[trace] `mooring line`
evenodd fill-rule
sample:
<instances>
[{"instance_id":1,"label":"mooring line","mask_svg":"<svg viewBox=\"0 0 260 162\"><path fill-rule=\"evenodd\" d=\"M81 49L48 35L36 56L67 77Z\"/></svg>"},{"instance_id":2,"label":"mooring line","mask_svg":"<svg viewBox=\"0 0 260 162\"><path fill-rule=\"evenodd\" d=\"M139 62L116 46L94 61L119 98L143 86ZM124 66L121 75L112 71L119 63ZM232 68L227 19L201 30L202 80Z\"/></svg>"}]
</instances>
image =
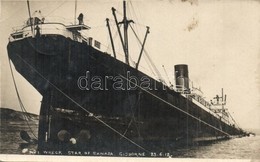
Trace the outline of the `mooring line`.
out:
<instances>
[{"instance_id":1,"label":"mooring line","mask_svg":"<svg viewBox=\"0 0 260 162\"><path fill-rule=\"evenodd\" d=\"M109 128L113 131L118 134L122 137L136 146L149 153L151 152L149 151L143 147L133 141L127 137L125 136L115 129L99 118L94 115L94 113L92 113L88 110L83 107L78 103L70 97L56 86L53 84L47 79L39 72L26 61L22 58L19 55L15 54L17 56L26 64L31 68L41 77L45 80L56 89L62 94L70 100L79 107L83 110L90 114L93 114L93 117L100 122Z\"/></svg>"},{"instance_id":2,"label":"mooring line","mask_svg":"<svg viewBox=\"0 0 260 162\"><path fill-rule=\"evenodd\" d=\"M189 113L176 106L171 104L170 102L166 101L165 100L150 92L138 85L125 77L123 75L119 74L119 76L120 76L126 80L136 85L136 86L149 94L165 103L172 107L193 118L213 128L221 132L222 133L227 134L225 135L232 136L226 132L223 131L204 121Z\"/></svg>"},{"instance_id":3,"label":"mooring line","mask_svg":"<svg viewBox=\"0 0 260 162\"><path fill-rule=\"evenodd\" d=\"M151 95L156 98L162 101L170 106L174 108L191 117L197 120L198 121L199 121L212 128L226 135L231 136L231 135L226 132L225 132L210 124L189 113L174 105L163 99L156 95L155 95L152 93L143 88L136 83L132 82L132 81L125 77L121 74L117 73L118 75L127 81L128 81L133 84L137 86L137 87ZM103 63L101 63L105 68L112 69L112 68L107 66ZM91 58L97 60L96 58L90 55L89 55Z\"/></svg>"},{"instance_id":4,"label":"mooring line","mask_svg":"<svg viewBox=\"0 0 260 162\"><path fill-rule=\"evenodd\" d=\"M29 120L28 113L23 104L19 93L17 85L15 79L13 71L10 60L10 57L9 59L9 64L12 77L13 82L15 87L16 95L17 95L20 107L23 113L26 118L25 120L33 136L37 139L38 139L36 135L34 133L28 121Z\"/></svg>"},{"instance_id":5,"label":"mooring line","mask_svg":"<svg viewBox=\"0 0 260 162\"><path fill-rule=\"evenodd\" d=\"M116 73L120 76L127 81L128 81L133 84L137 86L139 88L151 95L167 104L172 107L191 117L195 119L200 122L201 122L210 127L226 135L231 136L231 135L226 132L225 132L220 129L219 129L216 127L202 120L197 117L192 115L178 107L174 105L173 105L167 101L166 101L158 96L153 94L153 93L150 92L133 82L122 75L123 74ZM105 68L112 69L112 68L107 66L103 63L101 63ZM91 58L97 60L96 58L90 55L89 55Z\"/></svg>"}]
</instances>

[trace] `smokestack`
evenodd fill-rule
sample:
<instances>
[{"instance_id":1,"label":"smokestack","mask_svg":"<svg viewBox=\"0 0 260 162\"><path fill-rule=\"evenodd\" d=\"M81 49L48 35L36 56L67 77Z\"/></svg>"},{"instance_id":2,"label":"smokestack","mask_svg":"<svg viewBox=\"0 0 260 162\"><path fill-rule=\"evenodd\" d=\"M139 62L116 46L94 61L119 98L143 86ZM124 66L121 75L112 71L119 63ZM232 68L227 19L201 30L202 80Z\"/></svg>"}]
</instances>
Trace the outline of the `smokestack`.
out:
<instances>
[{"instance_id":1,"label":"smokestack","mask_svg":"<svg viewBox=\"0 0 260 162\"><path fill-rule=\"evenodd\" d=\"M188 67L188 65L184 64L179 64L174 66L175 70L175 83L177 92L182 92L188 94L186 93L190 93L189 84Z\"/></svg>"}]
</instances>

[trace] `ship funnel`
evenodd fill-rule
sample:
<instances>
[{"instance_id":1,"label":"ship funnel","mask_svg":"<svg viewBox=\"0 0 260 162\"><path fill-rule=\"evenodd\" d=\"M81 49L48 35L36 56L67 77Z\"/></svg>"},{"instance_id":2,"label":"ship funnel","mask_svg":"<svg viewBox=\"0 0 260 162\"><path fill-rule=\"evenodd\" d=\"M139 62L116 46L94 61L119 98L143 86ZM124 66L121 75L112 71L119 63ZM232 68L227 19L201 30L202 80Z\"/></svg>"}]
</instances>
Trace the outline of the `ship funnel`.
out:
<instances>
[{"instance_id":1,"label":"ship funnel","mask_svg":"<svg viewBox=\"0 0 260 162\"><path fill-rule=\"evenodd\" d=\"M189 84L188 67L188 65L184 64L179 64L174 66L175 70L175 79L176 91L178 92L187 93L185 94L190 93Z\"/></svg>"}]
</instances>

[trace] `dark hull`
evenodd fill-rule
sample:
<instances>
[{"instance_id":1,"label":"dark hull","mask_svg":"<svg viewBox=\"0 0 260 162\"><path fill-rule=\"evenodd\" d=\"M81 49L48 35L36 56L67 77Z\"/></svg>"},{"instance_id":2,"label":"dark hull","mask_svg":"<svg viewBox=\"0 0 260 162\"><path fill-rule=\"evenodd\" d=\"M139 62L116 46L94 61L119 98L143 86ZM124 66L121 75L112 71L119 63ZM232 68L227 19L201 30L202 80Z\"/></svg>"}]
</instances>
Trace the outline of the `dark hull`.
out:
<instances>
[{"instance_id":1,"label":"dark hull","mask_svg":"<svg viewBox=\"0 0 260 162\"><path fill-rule=\"evenodd\" d=\"M119 151L150 152L169 152L175 148L196 144L201 141L216 140L242 134L242 131L234 127L223 122L193 103L191 98L186 98L139 71L115 59L109 55L101 52L86 44L76 42L61 36L43 36L35 39L29 38L14 42L8 43L8 54L18 72L43 95L43 99L41 108L39 128L39 137L38 148L41 154L53 154L45 151L60 151L64 154L68 154L69 150L86 152L87 151L112 152L117 156ZM114 82L111 79L106 82L107 87L103 86L103 90L83 90L79 88L78 83L79 78L86 75L86 71L89 71L91 76L99 76L104 79L107 76L122 76L127 78L127 72L139 79L146 77L150 79L150 87L154 90L146 90L139 88L127 90L127 80L123 78L123 83L125 90L114 90L112 86ZM80 139L80 130L86 130L88 135L84 134L83 141L78 140L77 144L73 145L59 140L57 135L60 130L67 130L71 136ZM150 156L149 152L146 156Z\"/></svg>"}]
</instances>

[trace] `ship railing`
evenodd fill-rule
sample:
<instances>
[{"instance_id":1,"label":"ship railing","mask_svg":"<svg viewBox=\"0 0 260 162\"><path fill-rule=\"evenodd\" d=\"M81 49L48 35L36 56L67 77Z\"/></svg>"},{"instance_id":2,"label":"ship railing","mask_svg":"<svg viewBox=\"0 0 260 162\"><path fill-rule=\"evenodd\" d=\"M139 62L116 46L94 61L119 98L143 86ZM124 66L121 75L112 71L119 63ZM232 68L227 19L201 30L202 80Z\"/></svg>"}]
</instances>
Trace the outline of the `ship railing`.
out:
<instances>
[{"instance_id":1,"label":"ship railing","mask_svg":"<svg viewBox=\"0 0 260 162\"><path fill-rule=\"evenodd\" d=\"M22 32L24 27L27 25L21 25L19 26L12 27L12 31L13 33Z\"/></svg>"},{"instance_id":2,"label":"ship railing","mask_svg":"<svg viewBox=\"0 0 260 162\"><path fill-rule=\"evenodd\" d=\"M199 95L195 94L193 97L194 99L207 108L212 112L218 116L219 119L220 117L222 121L229 125L231 125L235 123L231 123L229 119L228 113L224 112L226 111L222 112L224 110L228 111L226 110L228 109L219 108L215 107L217 106L210 103L203 99L203 97ZM218 111L215 110L220 110Z\"/></svg>"},{"instance_id":3,"label":"ship railing","mask_svg":"<svg viewBox=\"0 0 260 162\"><path fill-rule=\"evenodd\" d=\"M211 104L207 101L203 98L205 97L202 97L202 96L195 93L191 93L193 94L192 97L193 99L197 101L204 106L209 109L211 108Z\"/></svg>"},{"instance_id":4,"label":"ship railing","mask_svg":"<svg viewBox=\"0 0 260 162\"><path fill-rule=\"evenodd\" d=\"M63 35L65 32L66 34L65 36L69 35L67 34L70 33L63 24L53 23L45 23L47 24L43 24L39 26L40 28L40 32L42 35L47 34L59 34ZM72 34L68 34L70 35Z\"/></svg>"},{"instance_id":5,"label":"ship railing","mask_svg":"<svg viewBox=\"0 0 260 162\"><path fill-rule=\"evenodd\" d=\"M232 119L231 121L227 112L229 110L225 109L216 107L212 105L212 108L211 106L210 110L219 116L222 120L223 121L227 124L230 125L232 125L236 123L232 122ZM226 110L223 112L221 111Z\"/></svg>"},{"instance_id":6,"label":"ship railing","mask_svg":"<svg viewBox=\"0 0 260 162\"><path fill-rule=\"evenodd\" d=\"M25 38L26 37L32 37L32 35L31 30L27 29L20 29L16 30L16 28L10 36L9 35L9 40L10 42L20 40Z\"/></svg>"},{"instance_id":7,"label":"ship railing","mask_svg":"<svg viewBox=\"0 0 260 162\"><path fill-rule=\"evenodd\" d=\"M212 115L217 118L222 120L225 123L229 125L231 124L228 118L224 117L217 113L216 113L213 111L214 107L212 107L212 105L208 103L209 105L210 106L205 106L205 103L204 105L201 101L200 103L201 100L196 99L196 97L194 97L198 94L194 94L194 93L192 94L182 94L183 96L187 98L188 96L192 98L192 102L200 107L204 110ZM202 99L204 100L203 97Z\"/></svg>"},{"instance_id":8,"label":"ship railing","mask_svg":"<svg viewBox=\"0 0 260 162\"><path fill-rule=\"evenodd\" d=\"M184 85L176 85L174 90L177 92L181 93L182 94L190 94L190 89L186 88Z\"/></svg>"},{"instance_id":9,"label":"ship railing","mask_svg":"<svg viewBox=\"0 0 260 162\"><path fill-rule=\"evenodd\" d=\"M73 20L71 19L66 19L62 17L58 17L52 16L51 17L47 17L47 20L45 17L43 25L45 23L51 23L56 24L54 23L68 25L73 25L72 21L73 23ZM25 25L21 25L13 27L12 28L13 32L18 32L24 30L22 29L30 25L27 24L27 22L29 20L27 20L22 23ZM35 23L33 26L36 25Z\"/></svg>"},{"instance_id":10,"label":"ship railing","mask_svg":"<svg viewBox=\"0 0 260 162\"><path fill-rule=\"evenodd\" d=\"M45 17L44 23L58 23L66 25L73 25L73 20L72 19L68 19L61 17L55 16L51 16L46 18Z\"/></svg>"},{"instance_id":11,"label":"ship railing","mask_svg":"<svg viewBox=\"0 0 260 162\"><path fill-rule=\"evenodd\" d=\"M220 119L220 120L228 125L232 125L232 124L229 120L229 118L225 117L224 117L220 114L214 112L213 109L215 108L210 108L206 107L199 102L195 100L193 100L193 103L197 104L199 106L212 115L218 119Z\"/></svg>"},{"instance_id":12,"label":"ship railing","mask_svg":"<svg viewBox=\"0 0 260 162\"><path fill-rule=\"evenodd\" d=\"M35 36L37 31L35 29L37 25L39 27L39 31L41 35L59 35L63 36L67 38L71 38L73 40L80 42L82 42L82 40L81 36L75 34L74 36L73 33L68 30L67 30L65 25L61 23L42 23L44 24L40 24L34 25L32 27L33 31L31 30L31 26L24 26L22 29L22 30L17 31L11 34L11 36L9 40L12 41L19 40L24 38L33 37ZM15 37L16 33L19 34L19 37Z\"/></svg>"},{"instance_id":13,"label":"ship railing","mask_svg":"<svg viewBox=\"0 0 260 162\"><path fill-rule=\"evenodd\" d=\"M60 35L78 42L86 42L87 44L92 46L92 44L94 48L99 49L101 48L101 43L98 41L93 39L92 37L82 36L81 33L77 32L73 32L69 31L65 25L61 23L52 23L46 22L46 23L34 25L32 27L33 28L33 32L32 34L31 28L31 26L24 26L16 27L11 35L9 39L9 41L14 41L19 40L30 37L34 37L36 35L36 31L35 29L38 25L41 36L42 35Z\"/></svg>"},{"instance_id":14,"label":"ship railing","mask_svg":"<svg viewBox=\"0 0 260 162\"><path fill-rule=\"evenodd\" d=\"M203 109L207 112L219 119L220 119L225 123L229 125L233 125L232 124L229 120L229 118L224 112L224 116L222 113L217 113L213 110L219 109L215 107L213 107L215 106L211 104L204 99L205 98L195 93L186 93L185 95L184 86L182 85L177 85L176 88L176 92L180 92L181 93L183 97L188 98L188 97L193 99L191 101ZM187 89L186 90L187 92Z\"/></svg>"}]
</instances>

